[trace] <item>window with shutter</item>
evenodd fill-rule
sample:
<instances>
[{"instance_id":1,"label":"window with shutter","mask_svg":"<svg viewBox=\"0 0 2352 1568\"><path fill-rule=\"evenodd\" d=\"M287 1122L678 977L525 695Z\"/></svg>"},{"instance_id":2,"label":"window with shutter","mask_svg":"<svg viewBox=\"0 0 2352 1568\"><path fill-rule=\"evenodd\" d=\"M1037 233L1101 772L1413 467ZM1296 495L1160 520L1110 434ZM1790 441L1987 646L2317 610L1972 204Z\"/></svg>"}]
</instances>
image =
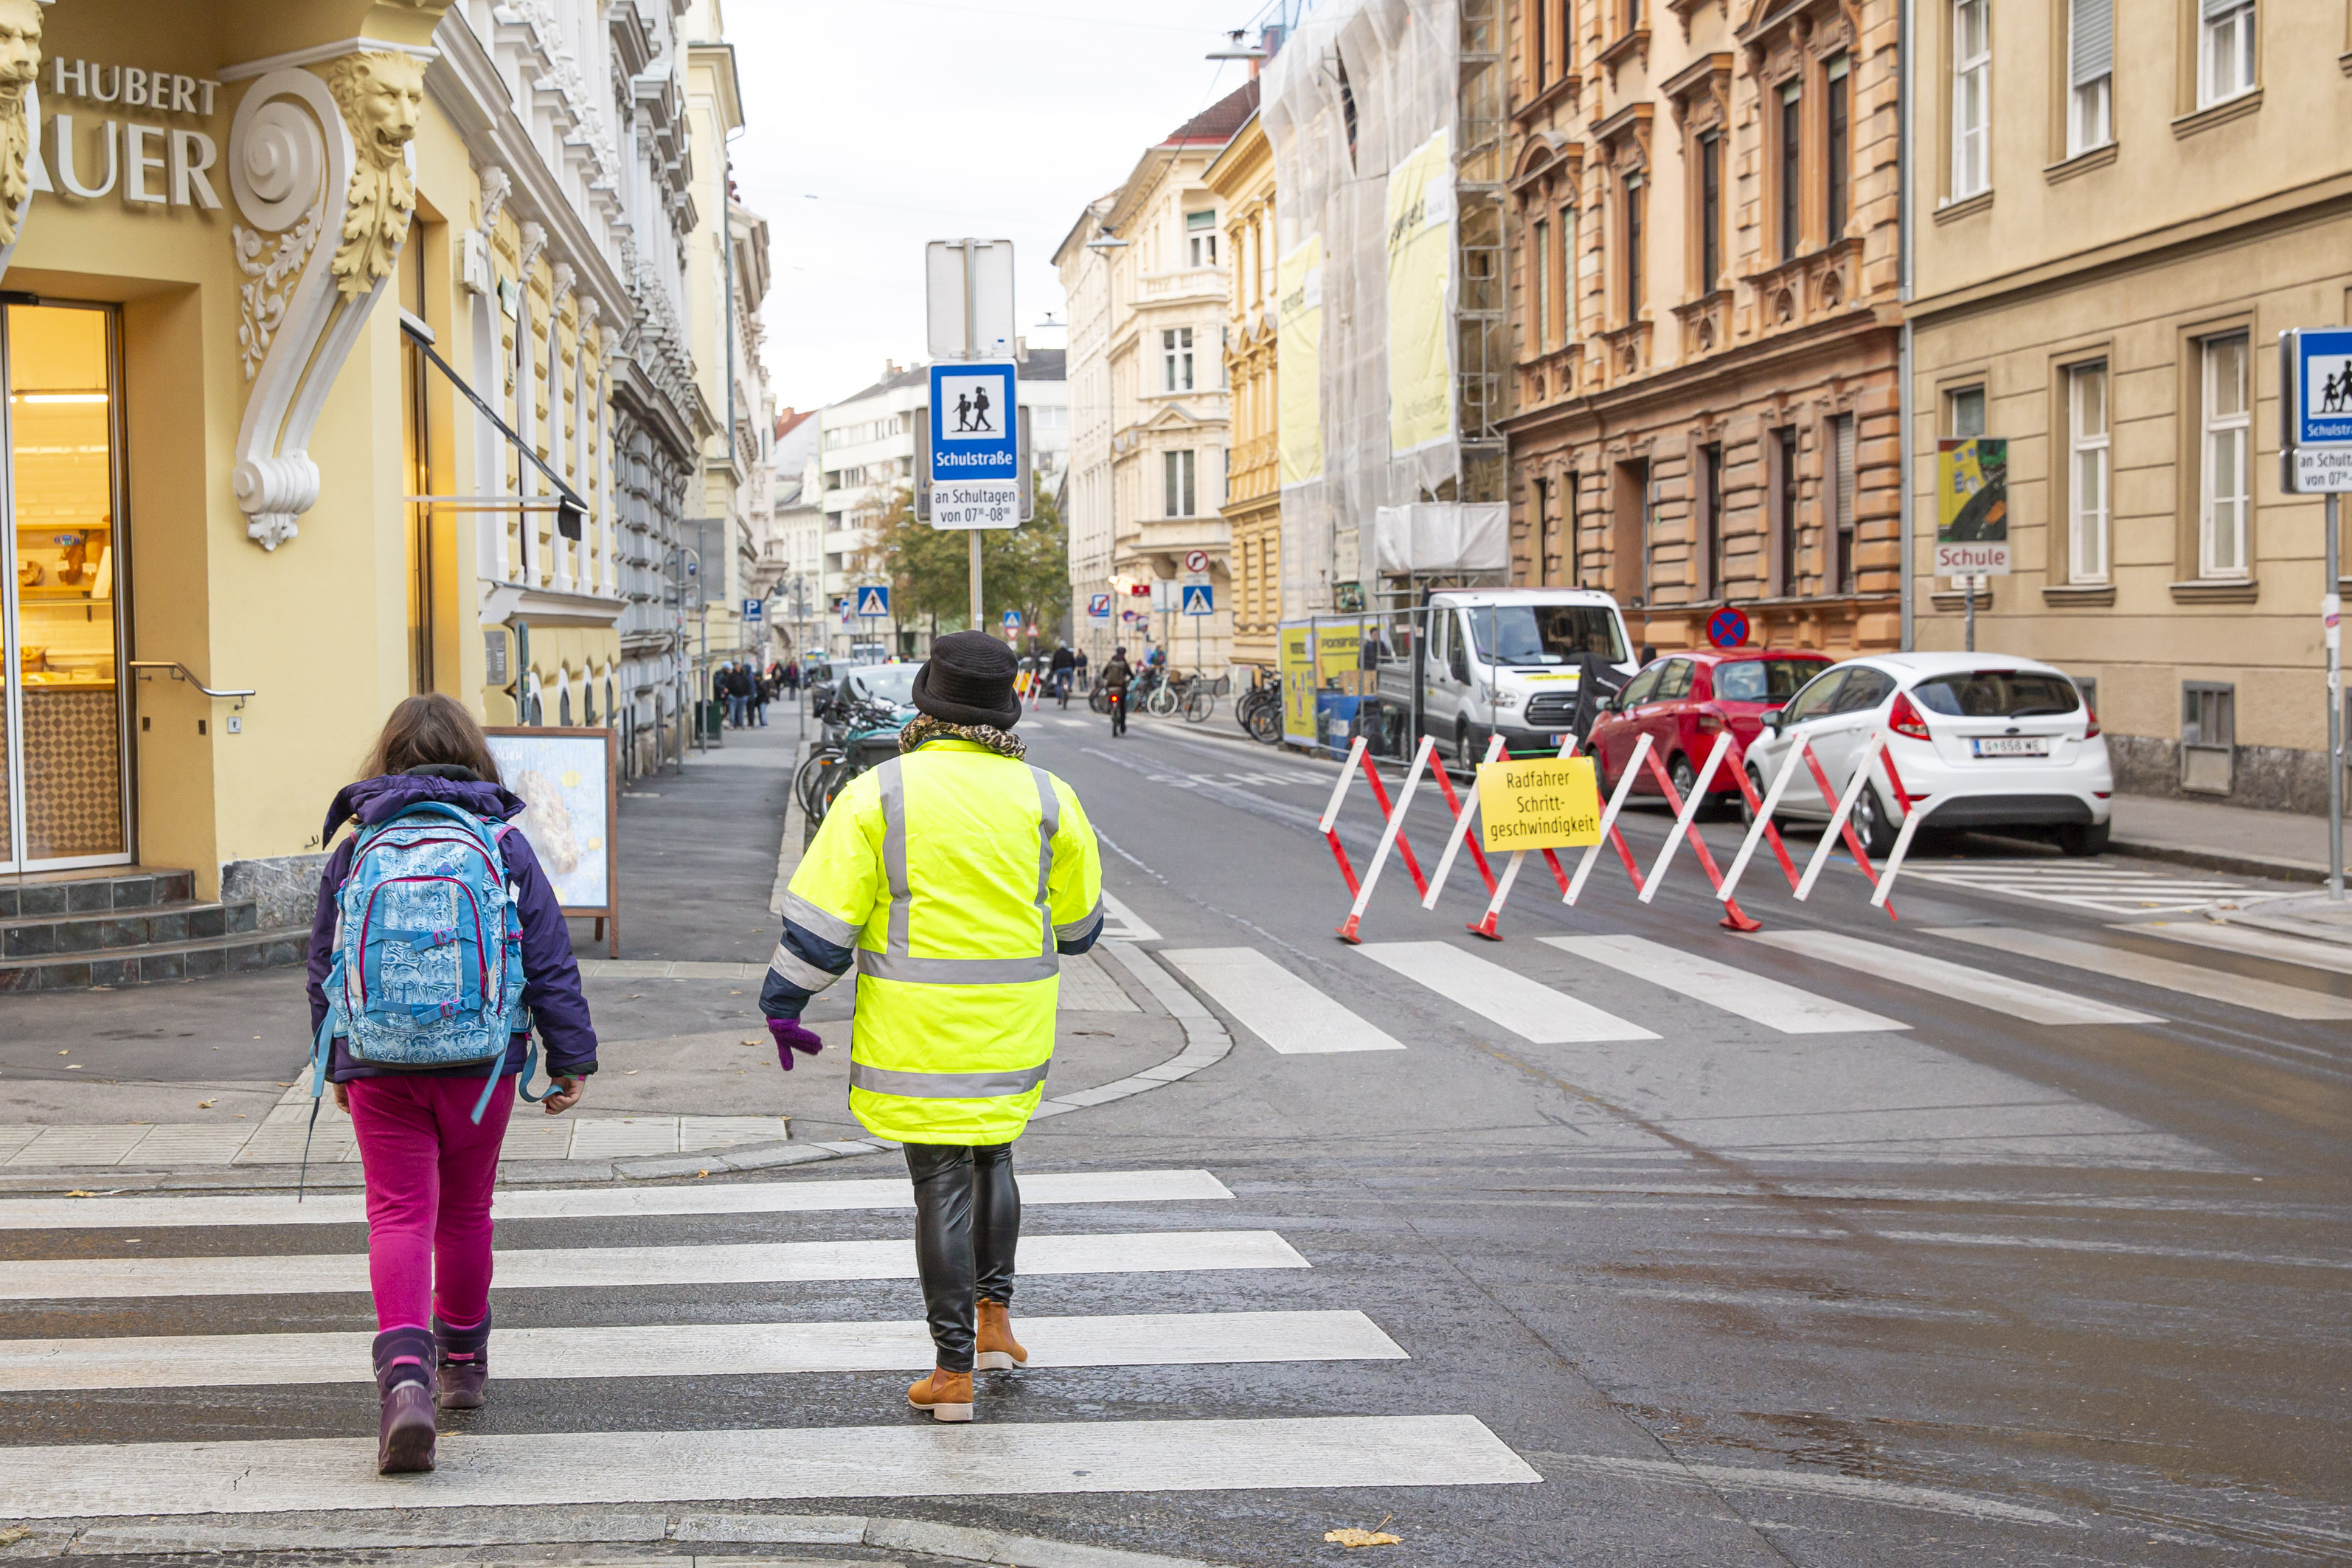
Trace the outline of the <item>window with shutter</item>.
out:
<instances>
[{"instance_id":1,"label":"window with shutter","mask_svg":"<svg viewBox=\"0 0 2352 1568\"><path fill-rule=\"evenodd\" d=\"M2113 0L2068 0L2068 153L2071 157L2106 144L2112 139Z\"/></svg>"}]
</instances>

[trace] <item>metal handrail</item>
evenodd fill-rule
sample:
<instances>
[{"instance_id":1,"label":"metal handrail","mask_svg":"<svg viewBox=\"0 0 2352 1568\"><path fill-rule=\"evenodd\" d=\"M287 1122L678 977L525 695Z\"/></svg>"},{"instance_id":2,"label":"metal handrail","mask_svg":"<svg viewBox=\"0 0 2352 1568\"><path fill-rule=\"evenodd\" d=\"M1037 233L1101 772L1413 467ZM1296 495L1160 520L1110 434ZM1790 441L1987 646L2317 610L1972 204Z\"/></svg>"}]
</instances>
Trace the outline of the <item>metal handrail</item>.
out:
<instances>
[{"instance_id":1,"label":"metal handrail","mask_svg":"<svg viewBox=\"0 0 2352 1568\"><path fill-rule=\"evenodd\" d=\"M220 699L233 698L236 700L236 710L242 710L246 700L257 694L252 689L216 690L206 687L194 672L180 661L129 660L126 667L134 671L145 669L160 669L171 671L175 681L185 680L208 698Z\"/></svg>"}]
</instances>

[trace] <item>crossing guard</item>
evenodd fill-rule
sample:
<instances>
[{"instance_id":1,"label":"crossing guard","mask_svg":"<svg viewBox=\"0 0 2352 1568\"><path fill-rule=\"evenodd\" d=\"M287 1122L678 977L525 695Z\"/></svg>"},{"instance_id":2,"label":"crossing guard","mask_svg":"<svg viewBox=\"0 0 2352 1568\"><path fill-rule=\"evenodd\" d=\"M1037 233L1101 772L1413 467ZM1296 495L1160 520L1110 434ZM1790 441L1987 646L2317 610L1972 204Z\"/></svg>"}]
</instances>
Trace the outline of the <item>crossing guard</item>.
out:
<instances>
[{"instance_id":1,"label":"crossing guard","mask_svg":"<svg viewBox=\"0 0 2352 1568\"><path fill-rule=\"evenodd\" d=\"M1023 762L1014 655L984 632L941 637L912 684L919 718L900 734L901 754L852 781L836 800L788 887L782 935L761 998L783 1068L823 1046L798 1020L808 1000L855 964L859 977L851 1063L850 1110L871 1132L902 1143L917 1195L919 1265L938 1369L909 1391L909 1404L944 1421L972 1418L972 1372L1026 1363L1008 1325L1020 1212L1010 1153L1041 1097L1054 1044L1060 955L1090 949L1104 924L1098 844L1074 791L1052 773Z\"/></svg>"}]
</instances>

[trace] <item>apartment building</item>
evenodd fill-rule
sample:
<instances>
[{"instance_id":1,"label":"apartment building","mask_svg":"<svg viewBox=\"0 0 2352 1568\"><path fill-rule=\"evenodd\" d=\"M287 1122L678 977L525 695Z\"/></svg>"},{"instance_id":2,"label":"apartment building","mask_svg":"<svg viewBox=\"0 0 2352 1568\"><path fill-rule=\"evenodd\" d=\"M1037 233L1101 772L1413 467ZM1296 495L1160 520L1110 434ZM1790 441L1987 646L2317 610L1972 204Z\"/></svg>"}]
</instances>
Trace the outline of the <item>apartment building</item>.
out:
<instances>
[{"instance_id":1,"label":"apartment building","mask_svg":"<svg viewBox=\"0 0 2352 1568\"><path fill-rule=\"evenodd\" d=\"M1516 0L1510 17L1508 216L1513 382L1510 416L1512 581L1602 587L1618 596L1638 640L1665 648L1699 644L1713 609L1734 601L1748 613L1756 642L1844 653L1896 647L1901 640L1898 238L1899 10L1896 0L1797 0L1790 5L1642 5L1633 0Z\"/></svg>"},{"instance_id":2,"label":"apartment building","mask_svg":"<svg viewBox=\"0 0 2352 1568\"><path fill-rule=\"evenodd\" d=\"M2007 437L2011 573L1977 580L1976 646L2052 659L2091 691L2125 790L2221 798L2244 805L2316 812L2326 800L2322 501L2280 489L2276 343L2284 328L2345 325L2352 278L2352 86L2345 6L2280 0L2049 0L1995 7L1986 0L1926 0L1918 5L1913 77L1915 283L1910 567L1918 647L1957 648L1965 637L1963 584L1932 575L1936 442L1969 434Z\"/></svg>"},{"instance_id":3,"label":"apartment building","mask_svg":"<svg viewBox=\"0 0 2352 1568\"><path fill-rule=\"evenodd\" d=\"M1229 526L1234 660L1271 669L1276 663L1277 627L1282 616L1281 517L1277 358L1276 188L1272 150L1261 117L1255 113L1204 172L1203 182L1223 205L1228 291L1223 352L1231 419L1226 498L1221 510Z\"/></svg>"}]
</instances>

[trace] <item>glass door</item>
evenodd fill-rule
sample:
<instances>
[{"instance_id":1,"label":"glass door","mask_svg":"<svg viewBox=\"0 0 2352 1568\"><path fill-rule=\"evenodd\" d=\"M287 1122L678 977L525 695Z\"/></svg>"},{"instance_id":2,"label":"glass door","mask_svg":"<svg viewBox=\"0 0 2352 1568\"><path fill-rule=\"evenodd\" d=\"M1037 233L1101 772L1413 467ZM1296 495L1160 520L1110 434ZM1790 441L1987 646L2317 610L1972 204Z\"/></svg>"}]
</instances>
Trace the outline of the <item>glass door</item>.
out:
<instances>
[{"instance_id":1,"label":"glass door","mask_svg":"<svg viewBox=\"0 0 2352 1568\"><path fill-rule=\"evenodd\" d=\"M5 766L0 773L0 870L26 871L120 863L131 859L123 616L116 319L108 306L9 305L0 314L0 372L6 384L7 516L13 541L13 568L0 592L5 631L5 703L0 705Z\"/></svg>"}]
</instances>

